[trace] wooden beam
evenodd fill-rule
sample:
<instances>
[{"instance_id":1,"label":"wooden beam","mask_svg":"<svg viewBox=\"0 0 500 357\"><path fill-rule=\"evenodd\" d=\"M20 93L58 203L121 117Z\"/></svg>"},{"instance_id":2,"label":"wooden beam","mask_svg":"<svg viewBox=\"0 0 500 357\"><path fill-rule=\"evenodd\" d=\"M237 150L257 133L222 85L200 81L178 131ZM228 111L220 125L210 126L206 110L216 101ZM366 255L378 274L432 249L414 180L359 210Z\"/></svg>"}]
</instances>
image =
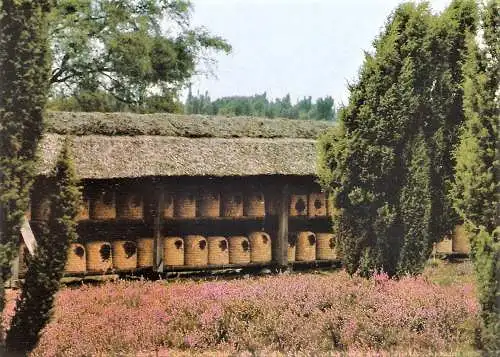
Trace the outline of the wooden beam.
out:
<instances>
[{"instance_id":1,"label":"wooden beam","mask_svg":"<svg viewBox=\"0 0 500 357\"><path fill-rule=\"evenodd\" d=\"M287 252L288 248L288 232L289 210L289 203L290 199L289 188L288 184L285 184L282 188L279 196L278 209L278 231L276 239L275 260L276 264L280 267L286 267L288 264L288 256Z\"/></svg>"},{"instance_id":2,"label":"wooden beam","mask_svg":"<svg viewBox=\"0 0 500 357\"><path fill-rule=\"evenodd\" d=\"M37 245L37 243L27 217L24 217L24 219L21 228L21 234L25 244L27 248L31 255L34 255Z\"/></svg>"},{"instance_id":3,"label":"wooden beam","mask_svg":"<svg viewBox=\"0 0 500 357\"><path fill-rule=\"evenodd\" d=\"M153 254L154 266L154 270L158 272L163 272L163 268L162 251L163 250L162 243L163 212L164 208L164 190L159 185L155 187L153 201L154 207L153 212L153 217L154 245L154 250Z\"/></svg>"}]
</instances>

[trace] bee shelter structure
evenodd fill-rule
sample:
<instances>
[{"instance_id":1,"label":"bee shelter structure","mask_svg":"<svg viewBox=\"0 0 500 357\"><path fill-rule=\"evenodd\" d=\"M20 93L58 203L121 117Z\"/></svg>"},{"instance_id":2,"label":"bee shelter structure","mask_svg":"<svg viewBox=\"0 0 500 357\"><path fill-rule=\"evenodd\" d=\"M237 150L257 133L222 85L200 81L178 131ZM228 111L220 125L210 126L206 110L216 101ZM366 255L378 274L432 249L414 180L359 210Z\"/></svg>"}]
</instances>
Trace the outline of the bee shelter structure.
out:
<instances>
[{"instance_id":1,"label":"bee shelter structure","mask_svg":"<svg viewBox=\"0 0 500 357\"><path fill-rule=\"evenodd\" d=\"M332 126L329 122L282 119L161 114L47 112L47 129L39 146L38 177L32 196L32 207L38 208L44 205L44 189L65 140L69 140L76 173L82 183L85 202L78 220L79 244L85 247L94 242L108 242L112 249L110 260L126 269L152 269L159 272L184 268L164 264L164 241L165 237L220 237L230 242L230 237L250 237L251 233L269 237L272 253L272 261L258 264L286 266L288 262L288 247L289 233L306 231L328 233L332 229L325 197L316 181L316 141L318 136ZM136 245L138 253L123 261L123 242ZM198 269L221 268L232 264L209 264L203 259L196 263ZM44 219L45 213L34 215L33 219ZM207 244L205 250L219 245ZM85 270L96 270L87 266Z\"/></svg>"}]
</instances>

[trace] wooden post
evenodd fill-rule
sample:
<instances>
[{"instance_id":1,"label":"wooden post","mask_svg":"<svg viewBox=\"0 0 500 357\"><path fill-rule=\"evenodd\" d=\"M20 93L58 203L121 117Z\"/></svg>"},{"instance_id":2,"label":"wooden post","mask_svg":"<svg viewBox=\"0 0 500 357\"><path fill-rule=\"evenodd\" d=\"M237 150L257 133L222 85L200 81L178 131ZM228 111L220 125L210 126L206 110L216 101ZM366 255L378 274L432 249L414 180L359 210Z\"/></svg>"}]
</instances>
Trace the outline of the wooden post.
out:
<instances>
[{"instance_id":1,"label":"wooden post","mask_svg":"<svg viewBox=\"0 0 500 357\"><path fill-rule=\"evenodd\" d=\"M163 221L164 199L164 194L163 189L159 186L157 186L154 191L154 195L153 200L154 208L153 212L154 218L153 222L154 226L154 250L153 254L154 266L154 271L163 272L162 247L162 233Z\"/></svg>"},{"instance_id":2,"label":"wooden post","mask_svg":"<svg viewBox=\"0 0 500 357\"><path fill-rule=\"evenodd\" d=\"M276 242L276 254L275 261L279 267L287 267L288 263L288 256L287 252L288 246L288 232L289 210L289 203L290 197L289 192L289 188L286 183L283 187L279 196L278 209L278 230Z\"/></svg>"}]
</instances>

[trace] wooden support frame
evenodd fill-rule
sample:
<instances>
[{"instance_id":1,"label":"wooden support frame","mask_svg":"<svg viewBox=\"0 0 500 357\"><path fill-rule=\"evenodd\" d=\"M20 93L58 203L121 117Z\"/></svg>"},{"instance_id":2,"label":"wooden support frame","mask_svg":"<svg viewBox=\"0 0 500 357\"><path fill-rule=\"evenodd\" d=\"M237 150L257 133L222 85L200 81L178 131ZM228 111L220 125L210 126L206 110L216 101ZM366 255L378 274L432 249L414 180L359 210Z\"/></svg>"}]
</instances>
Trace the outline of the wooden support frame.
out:
<instances>
[{"instance_id":1,"label":"wooden support frame","mask_svg":"<svg viewBox=\"0 0 500 357\"><path fill-rule=\"evenodd\" d=\"M288 266L288 256L287 252L288 246L288 234L289 212L290 196L290 192L288 184L285 184L282 188L279 196L278 205L278 227L277 236L275 242L275 255L274 259L278 267L284 268Z\"/></svg>"},{"instance_id":2,"label":"wooden support frame","mask_svg":"<svg viewBox=\"0 0 500 357\"><path fill-rule=\"evenodd\" d=\"M152 213L153 215L153 234L154 236L153 265L154 263L153 270L157 272L163 272L163 267L162 250L163 252L162 239L163 216L164 206L164 191L163 187L158 184L155 187L154 194L152 198L154 208Z\"/></svg>"}]
</instances>

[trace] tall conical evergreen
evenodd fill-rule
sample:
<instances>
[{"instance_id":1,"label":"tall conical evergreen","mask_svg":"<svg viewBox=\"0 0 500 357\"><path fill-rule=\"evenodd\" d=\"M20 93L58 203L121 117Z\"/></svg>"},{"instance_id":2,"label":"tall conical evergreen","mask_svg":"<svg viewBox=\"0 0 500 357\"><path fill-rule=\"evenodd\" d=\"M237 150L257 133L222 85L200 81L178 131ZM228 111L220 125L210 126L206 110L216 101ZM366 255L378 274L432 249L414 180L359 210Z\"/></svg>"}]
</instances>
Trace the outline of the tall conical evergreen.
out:
<instances>
[{"instance_id":1,"label":"tall conical evergreen","mask_svg":"<svg viewBox=\"0 0 500 357\"><path fill-rule=\"evenodd\" d=\"M335 136L336 143L342 141L342 153L324 151L332 137L325 136L320 147L320 176L332 193L334 204L340 211L336 218L335 230L342 246L347 270L351 273L358 271L365 276L382 269L390 275L420 272L430 252L433 241L440 239L453 223L446 200L453 165L452 148L457 139L458 128L463 116L455 115L460 111L462 74L461 65L465 52L465 34L474 30L475 4L469 0L455 0L441 16L432 15L426 4L403 3L393 13L380 37L374 41L375 54L367 54L357 82L351 88L349 104L341 114L343 133Z\"/></svg>"},{"instance_id":2,"label":"tall conical evergreen","mask_svg":"<svg viewBox=\"0 0 500 357\"><path fill-rule=\"evenodd\" d=\"M47 39L47 15L50 9L51 0L1 0L0 6L0 178L0 312L4 306L3 282L10 277L10 263L17 253L20 228L29 200L29 194L34 174L34 160L36 148L42 132L42 120L48 87L48 79L50 68Z\"/></svg>"},{"instance_id":3,"label":"tall conical evergreen","mask_svg":"<svg viewBox=\"0 0 500 357\"><path fill-rule=\"evenodd\" d=\"M500 161L498 155L498 128L500 124L500 114L498 93L500 81L499 63L500 47L499 1L489 1L482 13L483 44L480 48L473 37L469 38L469 55L464 66L466 77L464 85L465 94L464 101L465 122L460 137L460 143L456 151L456 168L455 180L451 194L456 211L463 220L470 235L471 251L477 275L479 298L481 304L483 321L482 340L485 349L491 351L500 351L500 308L499 304L500 254L498 206L500 187L498 176L500 167Z\"/></svg>"},{"instance_id":4,"label":"tall conical evergreen","mask_svg":"<svg viewBox=\"0 0 500 357\"><path fill-rule=\"evenodd\" d=\"M50 216L47 223L41 223L37 235L37 247L34 257L28 260L28 268L20 297L17 302L15 312L10 329L7 335L6 344L8 351L15 351L30 352L36 345L39 333L50 320L55 294L58 290L66 261L68 248L71 242L76 240L76 225L75 218L77 214L80 200L80 193L70 157L68 144L66 143L59 157L54 174L51 181L50 196Z\"/></svg>"},{"instance_id":5,"label":"tall conical evergreen","mask_svg":"<svg viewBox=\"0 0 500 357\"><path fill-rule=\"evenodd\" d=\"M414 139L408 142L407 148L404 153L404 159L408 164L405 180L400 197L400 212L402 219L403 229L402 243L397 270L399 275L403 275L409 273L422 270L424 263L428 257L431 240L430 226L432 201L430 188L431 184L431 168L429 150L427 144L421 131Z\"/></svg>"},{"instance_id":6,"label":"tall conical evergreen","mask_svg":"<svg viewBox=\"0 0 500 357\"><path fill-rule=\"evenodd\" d=\"M457 217L452 207L452 203L449 197L449 190L452 183L455 163L453 152L459 140L459 129L464 120L463 104L463 83L464 79L463 64L467 56L467 37L476 31L477 13L477 7L475 2L470 0L454 0L442 14L433 21L431 28L432 33L429 44L431 49L429 76L433 81L428 90L425 110L429 113L424 130L430 150L431 159L432 201L432 210L430 226L431 230L431 239L435 241L439 240L445 235L451 233L452 228L457 222Z\"/></svg>"}]
</instances>

